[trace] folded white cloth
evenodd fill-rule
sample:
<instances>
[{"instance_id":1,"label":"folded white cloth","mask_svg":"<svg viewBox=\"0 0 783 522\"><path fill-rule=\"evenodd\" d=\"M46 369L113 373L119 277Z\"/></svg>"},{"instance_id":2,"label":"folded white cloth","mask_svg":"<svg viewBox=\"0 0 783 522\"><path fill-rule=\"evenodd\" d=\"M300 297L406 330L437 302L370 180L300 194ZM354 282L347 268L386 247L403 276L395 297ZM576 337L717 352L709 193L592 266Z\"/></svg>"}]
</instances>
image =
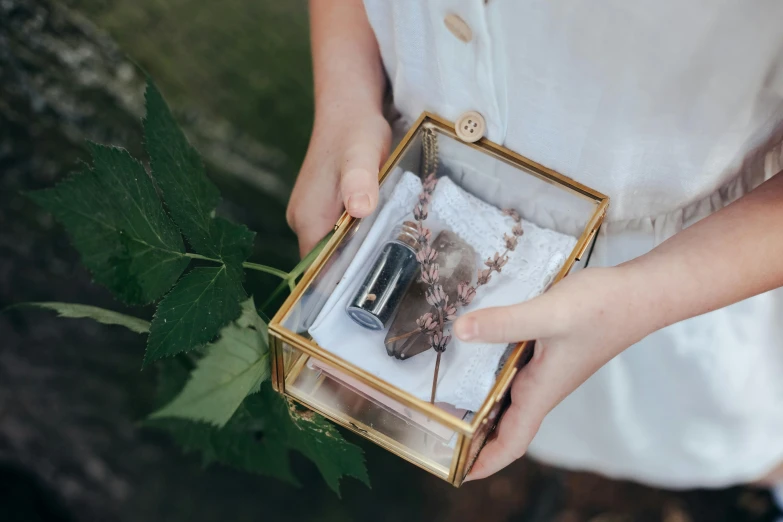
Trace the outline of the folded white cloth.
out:
<instances>
[{"instance_id":1,"label":"folded white cloth","mask_svg":"<svg viewBox=\"0 0 783 522\"><path fill-rule=\"evenodd\" d=\"M385 331L370 331L354 323L345 312L345 308L379 249L388 239L394 226L411 217L411 213L421 189L420 177L405 171L388 201L379 212L372 227L341 280L308 331L319 345L351 363L424 400L430 397L436 354L431 350L404 361L388 356L384 345ZM522 220L524 234L501 274L494 273L490 282L479 289L472 305L460 309L460 314L480 308L508 305L529 299L541 293L557 273L576 243L576 239ZM483 260L505 250L503 236L513 228L514 221L498 209L467 193L445 176L440 179L433 195L428 218L425 224L431 229L434 237L443 229L449 229L477 251L477 268L482 266ZM494 383L499 363L508 345L465 343L454 337L442 357L435 400L473 411L480 407Z\"/></svg>"}]
</instances>

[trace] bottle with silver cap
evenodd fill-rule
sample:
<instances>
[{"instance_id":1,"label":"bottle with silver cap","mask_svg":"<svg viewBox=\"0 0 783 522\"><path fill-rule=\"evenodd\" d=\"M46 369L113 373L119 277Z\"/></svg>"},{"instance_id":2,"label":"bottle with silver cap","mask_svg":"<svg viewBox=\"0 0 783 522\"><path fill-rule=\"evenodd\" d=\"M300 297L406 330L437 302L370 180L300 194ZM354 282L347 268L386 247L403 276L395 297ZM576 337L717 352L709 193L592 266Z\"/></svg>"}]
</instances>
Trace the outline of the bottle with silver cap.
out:
<instances>
[{"instance_id":1,"label":"bottle with silver cap","mask_svg":"<svg viewBox=\"0 0 783 522\"><path fill-rule=\"evenodd\" d=\"M395 228L391 239L383 245L367 274L346 308L347 314L358 324L370 330L382 330L390 324L410 284L419 272L419 264L416 259L417 249L417 240L416 223L407 221Z\"/></svg>"}]
</instances>

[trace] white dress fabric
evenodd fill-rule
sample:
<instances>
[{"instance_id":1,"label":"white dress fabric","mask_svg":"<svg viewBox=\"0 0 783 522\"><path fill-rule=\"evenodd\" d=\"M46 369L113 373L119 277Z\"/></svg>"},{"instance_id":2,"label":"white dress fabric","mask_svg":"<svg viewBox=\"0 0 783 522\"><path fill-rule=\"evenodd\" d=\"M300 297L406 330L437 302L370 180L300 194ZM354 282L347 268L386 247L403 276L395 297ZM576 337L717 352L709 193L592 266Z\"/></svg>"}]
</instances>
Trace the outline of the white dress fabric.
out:
<instances>
[{"instance_id":1,"label":"white dress fabric","mask_svg":"<svg viewBox=\"0 0 783 522\"><path fill-rule=\"evenodd\" d=\"M611 206L590 261L591 266L612 266L645 253L679 231L737 199L783 168L783 1L742 2L734 0L427 0L365 0L368 17L377 37L403 125L409 124L425 109L454 121L463 111L476 110L486 118L488 138L611 196ZM663 329L622 353L568 397L546 418L530 448L530 454L551 463L667 487L714 487L753 481L783 461L783 290L778 289L726 308ZM471 41L463 42L450 32L444 21L448 15L457 15L470 27Z\"/></svg>"},{"instance_id":2,"label":"white dress fabric","mask_svg":"<svg viewBox=\"0 0 783 522\"><path fill-rule=\"evenodd\" d=\"M430 400L436 355L432 349L406 360L398 360L387 355L383 345L387 330L373 331L361 327L348 317L345 310L374 257L389 238L389 231L406 219L412 219L412 210L418 200L422 185L419 177L411 172L404 172L387 202L379 211L368 234L341 279L309 329L312 338L321 346L345 360L424 400ZM500 274L495 273L488 284L480 288L471 304L459 310L459 314L482 308L508 305L537 296L543 292L557 274L576 243L576 238L522 220L523 235ZM482 201L460 188L447 177L442 177L434 191L426 224L434 238L444 229L450 230L475 250L477 269L483 260L504 251L504 234L509 234L515 223L499 209ZM454 406L459 409L474 411L479 409L495 383L498 366L507 348L508 343L465 343L454 337L443 355L439 370L436 401Z\"/></svg>"}]
</instances>

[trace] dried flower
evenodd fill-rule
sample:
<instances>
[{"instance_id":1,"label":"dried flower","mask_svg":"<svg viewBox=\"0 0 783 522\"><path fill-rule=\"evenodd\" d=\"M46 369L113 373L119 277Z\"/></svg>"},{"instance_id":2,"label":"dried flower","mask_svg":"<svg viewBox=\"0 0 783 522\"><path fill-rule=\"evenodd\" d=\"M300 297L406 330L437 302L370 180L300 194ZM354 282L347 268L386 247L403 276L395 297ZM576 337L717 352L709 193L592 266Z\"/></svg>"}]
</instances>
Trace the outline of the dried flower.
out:
<instances>
[{"instance_id":1,"label":"dried flower","mask_svg":"<svg viewBox=\"0 0 783 522\"><path fill-rule=\"evenodd\" d=\"M416 255L416 259L420 264L425 266L428 265L436 260L438 256L438 251L429 246L424 246L420 248Z\"/></svg>"},{"instance_id":2,"label":"dried flower","mask_svg":"<svg viewBox=\"0 0 783 522\"><path fill-rule=\"evenodd\" d=\"M439 278L439 264L432 264L430 265L426 265L422 267L421 276L421 281L427 284L431 285L438 282Z\"/></svg>"},{"instance_id":3,"label":"dried flower","mask_svg":"<svg viewBox=\"0 0 783 522\"><path fill-rule=\"evenodd\" d=\"M423 188L423 191L431 194L434 190L437 184L437 179L432 173L424 180L422 188Z\"/></svg>"},{"instance_id":4,"label":"dried flower","mask_svg":"<svg viewBox=\"0 0 783 522\"><path fill-rule=\"evenodd\" d=\"M452 321L456 319L457 315L457 308L455 304L445 304L443 308L444 319L448 321Z\"/></svg>"},{"instance_id":5,"label":"dried flower","mask_svg":"<svg viewBox=\"0 0 783 522\"><path fill-rule=\"evenodd\" d=\"M448 303L448 297L440 284L434 284L427 289L425 295L427 302L431 305L435 307L439 307L443 304Z\"/></svg>"},{"instance_id":6,"label":"dried flower","mask_svg":"<svg viewBox=\"0 0 783 522\"><path fill-rule=\"evenodd\" d=\"M504 214L511 217L514 221L518 223L521 222L521 218L519 214L516 210L512 209L505 209L504 208L503 213Z\"/></svg>"},{"instance_id":7,"label":"dried flower","mask_svg":"<svg viewBox=\"0 0 783 522\"><path fill-rule=\"evenodd\" d=\"M417 325L423 333L430 333L434 331L439 327L439 323L435 318L432 313L428 312L420 317L416 320Z\"/></svg>"},{"instance_id":8,"label":"dried flower","mask_svg":"<svg viewBox=\"0 0 783 522\"><path fill-rule=\"evenodd\" d=\"M488 283L494 271L500 272L509 260L507 253L515 250L523 233L520 214L514 209L503 210L504 214L511 217L515 223L510 234L504 234L503 238L506 250L501 255L498 251L484 262L487 268L479 271L476 286L471 286L469 281L458 283L456 301L449 303L449 298L439 281L439 265L434 262L438 257L438 251L431 246L431 231L422 224L428 218L428 208L438 181L434 172L427 167L426 171L431 173L422 181L422 191L413 210L413 215L416 221L416 240L419 246L416 257L421 269L420 280L427 285L425 296L427 302L433 307L433 311L424 314L416 320L418 331L429 336L430 347L438 353L435 367L431 400L434 401L441 355L446 349L451 339L444 331L444 321L453 321L457 318L458 306L468 306L475 298L477 288ZM437 172L437 162L434 168Z\"/></svg>"},{"instance_id":9,"label":"dried flower","mask_svg":"<svg viewBox=\"0 0 783 522\"><path fill-rule=\"evenodd\" d=\"M433 349L437 352L444 352L447 346L451 339L451 335L446 335L440 331L435 331L430 337L430 344Z\"/></svg>"},{"instance_id":10,"label":"dried flower","mask_svg":"<svg viewBox=\"0 0 783 522\"><path fill-rule=\"evenodd\" d=\"M420 223L417 223L416 232L417 236L417 240L420 245L429 245L431 237L431 231Z\"/></svg>"},{"instance_id":11,"label":"dried flower","mask_svg":"<svg viewBox=\"0 0 783 522\"><path fill-rule=\"evenodd\" d=\"M493 271L501 272L502 267L508 262L508 256L504 255L502 256L496 252L493 258L489 258L485 261L485 265L491 270L489 271L495 270Z\"/></svg>"},{"instance_id":12,"label":"dried flower","mask_svg":"<svg viewBox=\"0 0 783 522\"><path fill-rule=\"evenodd\" d=\"M468 282L464 282L459 284L457 289L458 299L459 303L463 306L466 306L470 304L476 295L476 291Z\"/></svg>"},{"instance_id":13,"label":"dried flower","mask_svg":"<svg viewBox=\"0 0 783 522\"><path fill-rule=\"evenodd\" d=\"M428 210L427 205L419 203L414 209L413 214L414 218L418 221L422 221L427 219L428 215Z\"/></svg>"}]
</instances>

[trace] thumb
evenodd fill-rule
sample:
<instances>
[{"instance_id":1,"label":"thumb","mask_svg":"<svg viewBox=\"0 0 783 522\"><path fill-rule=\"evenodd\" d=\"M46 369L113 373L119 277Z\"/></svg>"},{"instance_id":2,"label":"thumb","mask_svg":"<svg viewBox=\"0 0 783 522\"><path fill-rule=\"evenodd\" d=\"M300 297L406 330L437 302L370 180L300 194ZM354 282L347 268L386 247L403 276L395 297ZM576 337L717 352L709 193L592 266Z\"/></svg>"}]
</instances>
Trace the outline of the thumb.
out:
<instances>
[{"instance_id":1,"label":"thumb","mask_svg":"<svg viewBox=\"0 0 783 522\"><path fill-rule=\"evenodd\" d=\"M341 168L340 186L344 206L351 216L359 218L365 217L373 212L377 205L379 192L378 183L379 168L388 151L388 131L384 135L380 135L375 130L360 137L345 151Z\"/></svg>"},{"instance_id":2,"label":"thumb","mask_svg":"<svg viewBox=\"0 0 783 522\"><path fill-rule=\"evenodd\" d=\"M556 304L557 300L552 298L551 294L544 294L533 299L514 305L481 309L462 316L454 323L454 333L460 340L472 342L511 343L537 339L552 336L559 332L562 327L562 322L559 318L559 310Z\"/></svg>"}]
</instances>

